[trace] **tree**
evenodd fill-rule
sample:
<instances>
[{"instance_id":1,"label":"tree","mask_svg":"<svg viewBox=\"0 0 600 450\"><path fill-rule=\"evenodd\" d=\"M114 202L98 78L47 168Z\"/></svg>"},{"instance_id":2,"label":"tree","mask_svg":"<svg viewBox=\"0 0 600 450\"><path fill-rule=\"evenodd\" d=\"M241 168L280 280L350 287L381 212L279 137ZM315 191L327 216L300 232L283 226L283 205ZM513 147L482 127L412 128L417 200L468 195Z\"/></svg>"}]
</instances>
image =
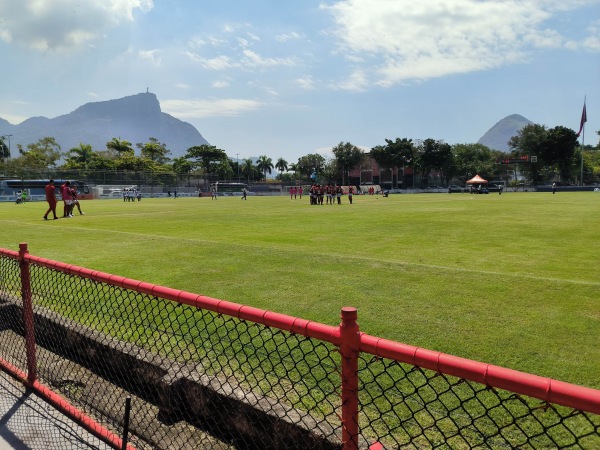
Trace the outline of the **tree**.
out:
<instances>
[{"instance_id":1,"label":"tree","mask_svg":"<svg viewBox=\"0 0 600 450\"><path fill-rule=\"evenodd\" d=\"M493 175L496 171L497 165L495 154L486 146L482 144L476 143L474 144L455 144L451 147L454 160L454 172L460 178L463 183L477 174L486 179Z\"/></svg>"},{"instance_id":2,"label":"tree","mask_svg":"<svg viewBox=\"0 0 600 450\"><path fill-rule=\"evenodd\" d=\"M548 163L556 165L560 174L561 180L569 180L571 177L571 171L573 167L575 150L579 146L576 131L562 126L558 126L547 131L544 149L544 157Z\"/></svg>"},{"instance_id":3,"label":"tree","mask_svg":"<svg viewBox=\"0 0 600 450\"><path fill-rule=\"evenodd\" d=\"M172 164L173 171L178 174L186 174L190 173L193 169L193 164L189 160L182 156L183 157L178 157L173 159Z\"/></svg>"},{"instance_id":4,"label":"tree","mask_svg":"<svg viewBox=\"0 0 600 450\"><path fill-rule=\"evenodd\" d=\"M273 162L272 164L272 159L268 157L265 155L260 155L257 161L256 166L260 172L264 175L264 179L266 180L267 173L271 174L274 167Z\"/></svg>"},{"instance_id":5,"label":"tree","mask_svg":"<svg viewBox=\"0 0 600 450\"><path fill-rule=\"evenodd\" d=\"M217 173L220 179L228 179L228 180L232 178L234 173L233 169L228 158L225 158L217 165L215 169L215 173Z\"/></svg>"},{"instance_id":6,"label":"tree","mask_svg":"<svg viewBox=\"0 0 600 450\"><path fill-rule=\"evenodd\" d=\"M61 148L60 146L53 137L44 137L34 144L28 144L25 151L20 145L19 148L19 153L22 155L18 158L21 164L25 167L37 170L45 170L50 167L54 167L61 157Z\"/></svg>"},{"instance_id":7,"label":"tree","mask_svg":"<svg viewBox=\"0 0 600 450\"><path fill-rule=\"evenodd\" d=\"M414 163L415 155L415 148L411 139L403 138L404 139L396 138L395 141L389 139L385 139L386 145L373 147L370 152L371 158L376 161L379 166L389 169L411 167ZM404 176L404 170L403 171L403 178Z\"/></svg>"},{"instance_id":8,"label":"tree","mask_svg":"<svg viewBox=\"0 0 600 450\"><path fill-rule=\"evenodd\" d=\"M115 151L119 157L120 156L126 154L134 155L134 151L130 142L125 140L121 140L120 138L114 138L106 144L107 149Z\"/></svg>"},{"instance_id":9,"label":"tree","mask_svg":"<svg viewBox=\"0 0 600 450\"><path fill-rule=\"evenodd\" d=\"M525 165L519 168L529 176L535 185L542 180L540 168L548 164L544 156L545 151L544 148L547 131L545 126L537 124L528 124L520 130L516 136L514 136L509 140L508 145L512 150L513 156L535 156L538 160L537 164Z\"/></svg>"},{"instance_id":10,"label":"tree","mask_svg":"<svg viewBox=\"0 0 600 450\"><path fill-rule=\"evenodd\" d=\"M166 148L166 144L159 142L156 138L150 137L148 142L144 144L140 143L136 144L139 149L142 156L150 159L155 162L162 164L166 164L169 160L168 156L171 152Z\"/></svg>"},{"instance_id":11,"label":"tree","mask_svg":"<svg viewBox=\"0 0 600 450\"><path fill-rule=\"evenodd\" d=\"M6 144L5 142L6 136L0 136L0 160L4 161L5 159L10 158L10 150Z\"/></svg>"},{"instance_id":12,"label":"tree","mask_svg":"<svg viewBox=\"0 0 600 450\"><path fill-rule=\"evenodd\" d=\"M246 158L248 159L243 160L241 170L243 175L244 174L247 178L248 182L255 178L254 177L256 169L254 163L251 158Z\"/></svg>"},{"instance_id":13,"label":"tree","mask_svg":"<svg viewBox=\"0 0 600 450\"><path fill-rule=\"evenodd\" d=\"M68 152L68 157L66 162L69 168L86 168L91 161L93 160L94 156L94 152L91 145L87 144L80 143L79 147L71 148Z\"/></svg>"},{"instance_id":14,"label":"tree","mask_svg":"<svg viewBox=\"0 0 600 450\"><path fill-rule=\"evenodd\" d=\"M521 129L518 134L510 139L509 146L516 156L537 156L537 162L523 167L523 171L530 174L532 181L536 183L543 181L545 176L550 177L552 170L558 170L562 181L569 181L572 177L572 170L574 166L574 160L575 150L578 145L576 132L561 125L548 130L544 125L530 124Z\"/></svg>"},{"instance_id":15,"label":"tree","mask_svg":"<svg viewBox=\"0 0 600 450\"><path fill-rule=\"evenodd\" d=\"M335 157L337 168L342 171L342 184L346 186L347 176L348 172L360 164L364 157L364 151L349 142L344 143L340 142L337 146L333 147L332 151Z\"/></svg>"},{"instance_id":16,"label":"tree","mask_svg":"<svg viewBox=\"0 0 600 450\"><path fill-rule=\"evenodd\" d=\"M286 160L282 158L279 158L276 163L275 166L276 169L280 171L280 178L282 178L283 172L287 171L288 169L288 164Z\"/></svg>"},{"instance_id":17,"label":"tree","mask_svg":"<svg viewBox=\"0 0 600 450\"><path fill-rule=\"evenodd\" d=\"M322 172L326 162L325 158L321 155L317 154L308 154L298 159L296 166L297 170L297 173L299 173L307 178L311 178L313 174L317 175Z\"/></svg>"},{"instance_id":18,"label":"tree","mask_svg":"<svg viewBox=\"0 0 600 450\"><path fill-rule=\"evenodd\" d=\"M429 138L423 141L417 148L416 166L421 170L421 179L426 180L431 172L431 171L436 170L441 172L444 168L448 169L452 162L452 152L449 144Z\"/></svg>"},{"instance_id":19,"label":"tree","mask_svg":"<svg viewBox=\"0 0 600 450\"><path fill-rule=\"evenodd\" d=\"M216 171L216 167L220 165L223 161L228 159L225 151L214 146L203 144L204 145L191 147L187 151L186 158L192 161L192 164L203 169L210 179L210 175Z\"/></svg>"}]
</instances>

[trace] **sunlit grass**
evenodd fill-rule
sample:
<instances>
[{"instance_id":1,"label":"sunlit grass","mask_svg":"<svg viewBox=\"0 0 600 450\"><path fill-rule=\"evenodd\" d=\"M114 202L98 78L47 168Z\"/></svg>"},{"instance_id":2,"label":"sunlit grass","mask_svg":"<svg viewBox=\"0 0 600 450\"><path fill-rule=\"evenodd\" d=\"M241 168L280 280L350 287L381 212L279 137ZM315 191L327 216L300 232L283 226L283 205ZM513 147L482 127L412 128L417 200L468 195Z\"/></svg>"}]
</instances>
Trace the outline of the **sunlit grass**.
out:
<instances>
[{"instance_id":1,"label":"sunlit grass","mask_svg":"<svg viewBox=\"0 0 600 450\"><path fill-rule=\"evenodd\" d=\"M307 201L290 201L289 197L218 198L147 199L131 204L116 200L83 202L84 216L45 222L41 219L46 207L42 202L19 205L0 203L0 247L17 250L19 242L28 242L31 254L331 324L338 324L341 306L357 306L361 331L406 343L597 388L600 351L595 343L600 333L597 226L600 218L600 195L592 192L573 193L506 193L500 195L437 194L355 197L355 205L309 206Z\"/></svg>"}]
</instances>

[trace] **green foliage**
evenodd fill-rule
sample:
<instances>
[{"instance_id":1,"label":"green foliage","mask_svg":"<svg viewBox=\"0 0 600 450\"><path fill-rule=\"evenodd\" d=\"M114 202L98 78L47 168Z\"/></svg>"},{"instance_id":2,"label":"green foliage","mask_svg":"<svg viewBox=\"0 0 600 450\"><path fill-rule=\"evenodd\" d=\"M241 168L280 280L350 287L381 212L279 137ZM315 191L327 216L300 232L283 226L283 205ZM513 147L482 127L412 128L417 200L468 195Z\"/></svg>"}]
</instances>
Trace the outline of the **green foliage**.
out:
<instances>
[{"instance_id":1,"label":"green foliage","mask_svg":"<svg viewBox=\"0 0 600 450\"><path fill-rule=\"evenodd\" d=\"M36 143L30 144L24 149L20 146L18 146L20 156L7 161L6 160L4 165L8 173L16 174L20 177L38 177L50 168L54 168L62 155L60 145L51 137L46 137L41 139Z\"/></svg>"},{"instance_id":2,"label":"green foliage","mask_svg":"<svg viewBox=\"0 0 600 450\"><path fill-rule=\"evenodd\" d=\"M2 161L7 158L10 158L10 150L4 139L7 139L7 137L0 135L0 160L3 160Z\"/></svg>"},{"instance_id":3,"label":"green foliage","mask_svg":"<svg viewBox=\"0 0 600 450\"><path fill-rule=\"evenodd\" d=\"M422 178L426 178L430 174L432 170L437 170L442 171L445 167L447 171L452 165L453 156L451 147L449 144L431 139L426 139L419 144L416 149L416 161L415 165L421 172Z\"/></svg>"},{"instance_id":4,"label":"green foliage","mask_svg":"<svg viewBox=\"0 0 600 450\"><path fill-rule=\"evenodd\" d=\"M272 159L265 155L261 155L258 159L256 165L257 169L264 175L264 179L266 179L266 177L267 173L271 174L274 167L272 160Z\"/></svg>"},{"instance_id":5,"label":"green foliage","mask_svg":"<svg viewBox=\"0 0 600 450\"><path fill-rule=\"evenodd\" d=\"M248 159L243 160L241 170L242 173L246 178L248 182L255 180L257 172L259 172L257 168L251 158L246 158Z\"/></svg>"},{"instance_id":6,"label":"green foliage","mask_svg":"<svg viewBox=\"0 0 600 450\"><path fill-rule=\"evenodd\" d=\"M172 168L175 173L183 174L187 174L192 172L194 166L187 158L183 157L173 158L172 164Z\"/></svg>"},{"instance_id":7,"label":"green foliage","mask_svg":"<svg viewBox=\"0 0 600 450\"><path fill-rule=\"evenodd\" d=\"M171 152L166 148L166 144L159 142L156 138L150 137L148 142L143 144L138 142L137 146L140 150L141 156L149 159L160 164L166 164L169 160L168 156Z\"/></svg>"},{"instance_id":8,"label":"green foliage","mask_svg":"<svg viewBox=\"0 0 600 450\"><path fill-rule=\"evenodd\" d=\"M524 155L537 156L538 162L519 168L526 172L534 183L544 182L544 177L554 169L558 171L563 181L571 181L577 176L578 170L572 170L576 167L575 150L578 145L576 133L571 129L559 126L547 130L545 126L535 124L530 124L521 129L518 134L509 141L509 145L516 156Z\"/></svg>"},{"instance_id":9,"label":"green foliage","mask_svg":"<svg viewBox=\"0 0 600 450\"><path fill-rule=\"evenodd\" d=\"M334 155L338 171L342 174L341 181L343 185L346 185L346 177L348 172L358 166L364 158L364 151L349 142L340 142L337 146L333 147L332 151Z\"/></svg>"},{"instance_id":10,"label":"green foliage","mask_svg":"<svg viewBox=\"0 0 600 450\"><path fill-rule=\"evenodd\" d=\"M288 170L288 164L286 160L282 158L279 158L275 164L275 168L279 171L280 171L280 176L284 172Z\"/></svg>"},{"instance_id":11,"label":"green foliage","mask_svg":"<svg viewBox=\"0 0 600 450\"><path fill-rule=\"evenodd\" d=\"M491 178L497 171L497 165L496 160L498 153L492 151L486 146L482 144L454 144L452 148L454 159L455 175L461 179L463 183L467 180L478 174L485 179Z\"/></svg>"},{"instance_id":12,"label":"green foliage","mask_svg":"<svg viewBox=\"0 0 600 450\"><path fill-rule=\"evenodd\" d=\"M309 179L313 172L321 173L325 166L326 162L325 158L321 155L317 154L309 154L298 159L296 166L296 172L307 179Z\"/></svg>"},{"instance_id":13,"label":"green foliage","mask_svg":"<svg viewBox=\"0 0 600 450\"><path fill-rule=\"evenodd\" d=\"M216 169L223 161L228 160L225 151L214 146L203 144L204 145L191 147L187 151L186 158L191 161L194 167L199 167L204 170L205 173L210 174L215 173Z\"/></svg>"},{"instance_id":14,"label":"green foliage","mask_svg":"<svg viewBox=\"0 0 600 450\"><path fill-rule=\"evenodd\" d=\"M122 140L118 138L114 138L106 144L107 149L114 151L117 155L134 154L134 151L130 142L126 140Z\"/></svg>"}]
</instances>

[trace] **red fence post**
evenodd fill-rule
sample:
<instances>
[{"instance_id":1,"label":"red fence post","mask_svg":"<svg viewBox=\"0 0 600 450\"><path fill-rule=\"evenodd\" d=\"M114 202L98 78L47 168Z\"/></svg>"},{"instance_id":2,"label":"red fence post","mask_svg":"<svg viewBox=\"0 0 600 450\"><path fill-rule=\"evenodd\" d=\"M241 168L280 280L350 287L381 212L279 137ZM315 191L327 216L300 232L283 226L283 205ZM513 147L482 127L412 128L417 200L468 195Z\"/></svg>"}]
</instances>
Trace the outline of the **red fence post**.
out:
<instances>
[{"instance_id":1,"label":"red fence post","mask_svg":"<svg viewBox=\"0 0 600 450\"><path fill-rule=\"evenodd\" d=\"M342 370L342 440L343 450L357 450L359 430L358 423L358 393L359 389L358 368L358 359L360 343L359 327L357 321L357 309L352 307L344 307L341 311L341 316L340 333L341 341L340 346Z\"/></svg>"},{"instance_id":2,"label":"red fence post","mask_svg":"<svg viewBox=\"0 0 600 450\"><path fill-rule=\"evenodd\" d=\"M25 339L27 364L27 380L31 383L37 379L36 347L35 343L33 311L30 281L30 272L29 263L25 260L25 256L28 252L27 243L21 243L19 246L19 261L21 277L21 292L23 304L23 319Z\"/></svg>"}]
</instances>

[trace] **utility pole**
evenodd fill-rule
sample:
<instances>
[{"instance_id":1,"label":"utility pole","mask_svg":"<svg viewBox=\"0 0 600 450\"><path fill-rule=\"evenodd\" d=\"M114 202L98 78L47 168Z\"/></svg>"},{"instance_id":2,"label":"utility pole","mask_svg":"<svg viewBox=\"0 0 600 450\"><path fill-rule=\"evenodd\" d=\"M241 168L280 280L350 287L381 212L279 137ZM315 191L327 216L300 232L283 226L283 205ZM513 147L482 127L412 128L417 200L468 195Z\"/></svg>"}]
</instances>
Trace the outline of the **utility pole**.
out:
<instances>
[{"instance_id":1,"label":"utility pole","mask_svg":"<svg viewBox=\"0 0 600 450\"><path fill-rule=\"evenodd\" d=\"M239 157L239 153L236 153L237 171L238 184L240 181L240 166Z\"/></svg>"}]
</instances>

